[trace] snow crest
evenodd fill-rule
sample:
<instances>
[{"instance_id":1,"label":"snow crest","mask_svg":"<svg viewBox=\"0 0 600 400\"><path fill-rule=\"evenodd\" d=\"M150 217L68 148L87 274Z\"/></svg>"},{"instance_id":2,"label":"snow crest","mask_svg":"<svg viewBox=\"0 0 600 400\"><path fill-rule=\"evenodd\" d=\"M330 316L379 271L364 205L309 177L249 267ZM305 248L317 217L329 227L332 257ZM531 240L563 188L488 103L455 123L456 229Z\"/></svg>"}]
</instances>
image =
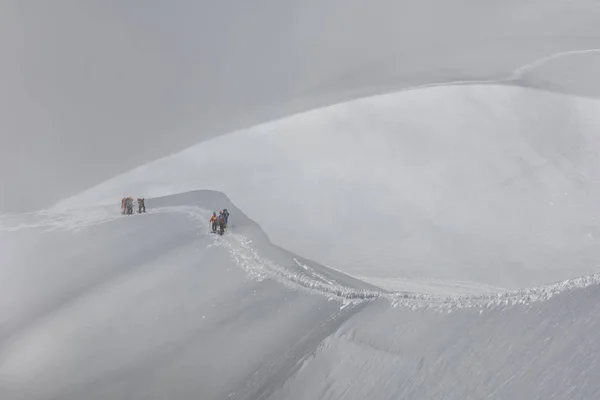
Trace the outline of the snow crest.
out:
<instances>
[{"instance_id":1,"label":"snow crest","mask_svg":"<svg viewBox=\"0 0 600 400\"><path fill-rule=\"evenodd\" d=\"M0 231L9 232L14 232L27 229L39 228L45 232L49 232L57 230L63 230L76 232L95 225L112 221L125 216L116 213L104 206L103 208L83 209L66 212L61 212L45 210L20 214L7 214L0 216Z\"/></svg>"},{"instance_id":2,"label":"snow crest","mask_svg":"<svg viewBox=\"0 0 600 400\"><path fill-rule=\"evenodd\" d=\"M404 291L390 292L382 290L366 290L345 286L319 273L292 256L290 260L291 267L286 268L263 256L257 248L253 246L253 240L241 234L228 232L223 236L214 235L214 241L209 245L227 250L238 266L244 270L250 278L259 281L270 279L278 282L292 290L299 290L317 295L326 296L329 300L342 302L342 308L352 304L380 299L388 301L394 307L407 307L413 309L425 308L444 311L462 308L491 308L503 306L526 306L536 302L545 301L561 293L600 284L600 273L566 280L546 285L516 290L497 292L480 295L464 295L444 296ZM11 232L27 229L38 228L45 232L60 230L76 232L92 226L131 216L115 215L114 210L102 209L84 210L73 212L60 212L42 211L34 213L14 215L5 215L0 217L0 231ZM169 213L181 213L198 223L199 229L208 236L212 235L206 224L211 212L200 207L192 206L178 206L174 207L162 207L151 210L145 215Z\"/></svg>"},{"instance_id":3,"label":"snow crest","mask_svg":"<svg viewBox=\"0 0 600 400\"><path fill-rule=\"evenodd\" d=\"M492 308L500 306L529 305L535 302L545 301L563 292L600 284L600 273L594 274L536 287L478 295L468 295L442 296L411 292L392 292L358 289L342 285L318 273L310 267L299 262L295 257L291 260L302 270L296 271L285 268L262 256L258 250L252 246L253 241L245 236L238 234L228 233L223 236L216 236L213 245L227 249L235 262L253 278L259 280L272 279L294 290L303 290L314 294L323 295L332 300L342 301L344 307L349 304L380 299L388 300L395 307L408 307L412 309L425 308L440 310L450 310L460 308ZM181 210L194 219L202 221L201 226L206 226L204 222L209 218L209 211L189 207ZM172 211L179 211L176 207Z\"/></svg>"},{"instance_id":4,"label":"snow crest","mask_svg":"<svg viewBox=\"0 0 600 400\"><path fill-rule=\"evenodd\" d=\"M292 261L311 272L307 274L286 269L261 256L259 252L252 246L252 240L237 234L228 234L222 238L215 238L216 245L224 247L230 251L232 257L238 265L244 269L249 275L258 279L273 279L293 289L309 291L317 294L326 296L333 300L341 301L345 304L380 299L388 300L395 307L408 307L412 309L425 308L444 310L449 310L459 308L491 308L499 306L520 305L529 305L535 302L545 301L562 292L600 284L600 274L596 274L567 280L547 285L517 290L477 295L442 296L411 292L392 292L357 289L341 285L334 281L328 280L308 267L299 263L296 259Z\"/></svg>"}]
</instances>

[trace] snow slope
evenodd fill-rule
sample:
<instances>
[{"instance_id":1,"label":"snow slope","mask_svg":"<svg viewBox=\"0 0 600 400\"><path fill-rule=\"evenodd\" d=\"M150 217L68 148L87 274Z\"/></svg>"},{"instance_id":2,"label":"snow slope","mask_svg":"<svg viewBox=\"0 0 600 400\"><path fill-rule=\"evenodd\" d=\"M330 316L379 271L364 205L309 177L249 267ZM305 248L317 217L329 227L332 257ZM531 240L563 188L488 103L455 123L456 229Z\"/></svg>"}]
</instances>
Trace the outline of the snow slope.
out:
<instances>
[{"instance_id":1,"label":"snow slope","mask_svg":"<svg viewBox=\"0 0 600 400\"><path fill-rule=\"evenodd\" d=\"M499 287L512 289L542 284L597 272L600 264L600 218L597 213L600 202L600 136L600 101L511 86L474 85L438 87L366 98L297 115L207 141L181 152L138 168L58 204L57 209L99 204L117 204L122 195L159 196L203 188L221 190L261 225L276 244L316 261L390 289L456 294L463 286L478 293ZM518 76L531 77L525 69Z\"/></svg>"},{"instance_id":2,"label":"snow slope","mask_svg":"<svg viewBox=\"0 0 600 400\"><path fill-rule=\"evenodd\" d=\"M218 192L201 191L148 200L148 214L121 217L116 206L94 207L84 211L46 212L0 216L0 242L9 249L0 262L0 393L2 399L256 399L509 399L592 399L600 394L599 348L596 334L600 318L598 275L517 292L493 293L481 296L437 296L414 293L390 293L354 279L272 245L260 228ZM221 237L209 233L207 221L211 209L227 207L231 212L230 230Z\"/></svg>"},{"instance_id":3,"label":"snow slope","mask_svg":"<svg viewBox=\"0 0 600 400\"><path fill-rule=\"evenodd\" d=\"M600 396L598 364L600 349L597 332L598 327L600 287L574 290L530 307L510 306L493 310L461 309L448 314L414 311L404 308L392 309L381 303L372 303L343 323L337 331L322 342L315 354L303 362L297 374L273 394L273 399L419 399L423 400L508 399L526 400L531 399L594 399Z\"/></svg>"},{"instance_id":4,"label":"snow slope","mask_svg":"<svg viewBox=\"0 0 600 400\"><path fill-rule=\"evenodd\" d=\"M24 399L187 398L222 399L235 392L248 398L260 387L244 387L248 379L270 378L278 370L284 373L294 367L288 357L302 358L354 311L352 307L342 310L342 302L329 302L329 296L310 296L311 289L292 290L274 280L255 254L245 251L240 244L254 242L264 255L292 273L320 282L331 280L360 289L370 289L367 285L333 272L300 267L295 258L304 265L311 263L267 244L264 234L222 195L204 192L152 202L152 208L147 215L121 216L116 209L97 208L92 213L70 214L38 214L1 217L2 242L12 251L0 266L0 398L8 400ZM228 206L234 217L234 235L218 238L208 232L209 208Z\"/></svg>"},{"instance_id":5,"label":"snow slope","mask_svg":"<svg viewBox=\"0 0 600 400\"><path fill-rule=\"evenodd\" d=\"M4 53L0 71L2 97L0 103L0 212L38 209L133 168L217 135L296 113L368 95L454 81L494 81L506 79L517 68L565 52L600 49L600 8L596 0L507 0L503 1L441 0L292 0L247 2L233 1L181 1L175 6L169 1L147 0L141 8L138 2L56 0L48 2L3 1L0 6L0 47ZM556 71L552 73L563 91L570 93L589 92L587 85L569 86ZM590 68L587 83L596 81L596 69Z\"/></svg>"}]
</instances>

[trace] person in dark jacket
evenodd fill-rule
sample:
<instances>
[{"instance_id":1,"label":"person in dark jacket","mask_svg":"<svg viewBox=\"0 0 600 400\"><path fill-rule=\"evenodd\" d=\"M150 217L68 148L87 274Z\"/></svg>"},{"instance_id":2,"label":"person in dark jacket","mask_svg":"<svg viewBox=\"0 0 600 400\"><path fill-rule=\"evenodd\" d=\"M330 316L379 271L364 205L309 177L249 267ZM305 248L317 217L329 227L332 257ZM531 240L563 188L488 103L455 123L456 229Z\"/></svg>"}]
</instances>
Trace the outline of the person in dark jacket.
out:
<instances>
[{"instance_id":1,"label":"person in dark jacket","mask_svg":"<svg viewBox=\"0 0 600 400\"><path fill-rule=\"evenodd\" d=\"M145 203L145 199L143 198L139 198L137 199L138 205L138 213L146 212Z\"/></svg>"},{"instance_id":2,"label":"person in dark jacket","mask_svg":"<svg viewBox=\"0 0 600 400\"><path fill-rule=\"evenodd\" d=\"M229 215L230 215L227 209L225 209L224 208L223 213L225 220L225 231L227 228Z\"/></svg>"},{"instance_id":3,"label":"person in dark jacket","mask_svg":"<svg viewBox=\"0 0 600 400\"><path fill-rule=\"evenodd\" d=\"M224 234L225 226L225 216L224 216L222 211L220 211L219 214L218 220L219 230L219 234L222 235Z\"/></svg>"},{"instance_id":4,"label":"person in dark jacket","mask_svg":"<svg viewBox=\"0 0 600 400\"><path fill-rule=\"evenodd\" d=\"M129 215L133 214L133 199L131 196L126 199L126 204L127 214Z\"/></svg>"}]
</instances>

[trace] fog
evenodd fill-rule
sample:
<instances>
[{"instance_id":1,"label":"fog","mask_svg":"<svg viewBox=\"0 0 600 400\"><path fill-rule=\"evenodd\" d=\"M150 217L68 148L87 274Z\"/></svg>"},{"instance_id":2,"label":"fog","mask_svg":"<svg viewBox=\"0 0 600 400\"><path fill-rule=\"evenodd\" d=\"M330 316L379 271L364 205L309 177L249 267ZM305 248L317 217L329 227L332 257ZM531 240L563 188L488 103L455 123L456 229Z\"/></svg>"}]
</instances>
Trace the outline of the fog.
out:
<instances>
[{"instance_id":1,"label":"fog","mask_svg":"<svg viewBox=\"0 0 600 400\"><path fill-rule=\"evenodd\" d=\"M361 96L444 82L501 80L511 76L517 68L561 52L600 48L600 8L596 1L507 1L503 2L355 0L299 0L247 2L167 1L15 1L5 0L0 3L0 93L0 212L40 209L127 170L217 135L301 111ZM555 73L532 85L576 94L597 95L589 86L566 81L551 86Z\"/></svg>"}]
</instances>

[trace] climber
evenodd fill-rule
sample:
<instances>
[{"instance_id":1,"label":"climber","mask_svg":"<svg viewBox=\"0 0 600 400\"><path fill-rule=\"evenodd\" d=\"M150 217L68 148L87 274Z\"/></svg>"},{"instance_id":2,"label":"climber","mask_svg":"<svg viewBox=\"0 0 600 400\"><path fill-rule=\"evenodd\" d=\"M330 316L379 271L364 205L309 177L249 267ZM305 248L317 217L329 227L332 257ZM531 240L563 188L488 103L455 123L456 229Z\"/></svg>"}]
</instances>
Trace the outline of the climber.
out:
<instances>
[{"instance_id":1,"label":"climber","mask_svg":"<svg viewBox=\"0 0 600 400\"><path fill-rule=\"evenodd\" d=\"M129 215L133 214L133 199L130 195L126 200L126 206L127 214L129 214Z\"/></svg>"},{"instance_id":2,"label":"climber","mask_svg":"<svg viewBox=\"0 0 600 400\"><path fill-rule=\"evenodd\" d=\"M221 212L220 210L218 219L219 229L219 234L222 235L224 234L225 226L225 217L222 211Z\"/></svg>"},{"instance_id":3,"label":"climber","mask_svg":"<svg viewBox=\"0 0 600 400\"><path fill-rule=\"evenodd\" d=\"M215 233L217 232L217 217L216 212L213 212L213 214L210 219L209 222L210 223L212 228L212 232Z\"/></svg>"},{"instance_id":4,"label":"climber","mask_svg":"<svg viewBox=\"0 0 600 400\"><path fill-rule=\"evenodd\" d=\"M145 199L143 198L139 198L137 199L138 207L138 213L146 212L145 203Z\"/></svg>"},{"instance_id":5,"label":"climber","mask_svg":"<svg viewBox=\"0 0 600 400\"><path fill-rule=\"evenodd\" d=\"M225 221L225 229L227 229L229 214L228 210L227 209L223 209L223 213Z\"/></svg>"}]
</instances>

